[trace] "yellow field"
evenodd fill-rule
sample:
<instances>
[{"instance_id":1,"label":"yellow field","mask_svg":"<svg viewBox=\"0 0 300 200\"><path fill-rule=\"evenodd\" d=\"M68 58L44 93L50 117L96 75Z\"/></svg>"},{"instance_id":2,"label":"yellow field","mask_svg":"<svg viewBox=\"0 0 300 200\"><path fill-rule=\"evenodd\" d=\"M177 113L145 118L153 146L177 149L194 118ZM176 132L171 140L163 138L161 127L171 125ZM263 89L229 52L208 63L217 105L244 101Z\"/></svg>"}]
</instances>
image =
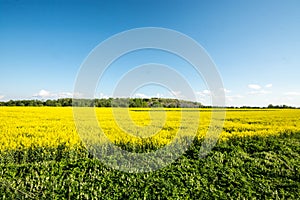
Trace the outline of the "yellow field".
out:
<instances>
[{"instance_id":1,"label":"yellow field","mask_svg":"<svg viewBox=\"0 0 300 200\"><path fill-rule=\"evenodd\" d=\"M0 107L0 150L23 148L32 146L55 147L64 142L70 148L80 144L80 138L77 133L73 117L72 108L52 107ZM120 108L112 110L111 108L96 108L96 113L100 127L112 142L138 143L147 138L153 142L153 144L162 145L168 144L179 130L184 130L184 126L197 127L194 119L196 111L192 109L183 109L185 123L180 120L183 115L180 109L169 109L165 112L160 112L164 109L149 112L149 109L138 109L132 108L128 113L127 109ZM246 136L261 135L259 136L274 135L285 133L300 132L300 110L284 109L277 110L227 109L225 122L221 137L222 140L227 139L233 136ZM199 127L197 130L198 137L204 137L207 131L210 121L211 114L210 109L200 109L200 114Z\"/></svg>"}]
</instances>

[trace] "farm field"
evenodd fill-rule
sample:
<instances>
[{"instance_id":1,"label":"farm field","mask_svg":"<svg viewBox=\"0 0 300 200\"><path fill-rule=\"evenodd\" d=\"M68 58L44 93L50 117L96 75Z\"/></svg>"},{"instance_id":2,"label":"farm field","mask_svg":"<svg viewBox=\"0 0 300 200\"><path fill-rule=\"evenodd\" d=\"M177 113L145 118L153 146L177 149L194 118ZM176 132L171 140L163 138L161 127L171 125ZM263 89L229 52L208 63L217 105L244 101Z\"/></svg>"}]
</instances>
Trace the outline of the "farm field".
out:
<instances>
[{"instance_id":1,"label":"farm field","mask_svg":"<svg viewBox=\"0 0 300 200\"><path fill-rule=\"evenodd\" d=\"M76 130L71 107L0 107L0 193L4 199L44 199L126 199L130 198L143 199L164 199L168 198L189 199L212 198L231 199L256 198L287 198L296 199L300 191L300 177L299 173L300 159L300 110L296 109L227 109L224 127L217 144L207 157L200 159L198 154L201 144L210 124L211 109L151 109L133 108L128 110L123 108L96 108L95 112L99 125L111 142L126 150L136 152L149 152L160 148L171 143L177 131L186 128L199 125L195 140L187 152L170 165L157 171L145 173L127 173L111 169L87 152ZM197 113L201 114L196 124L193 120ZM184 115L187 123L180 123L180 118ZM192 134L188 131L183 133L188 136Z\"/></svg>"}]
</instances>

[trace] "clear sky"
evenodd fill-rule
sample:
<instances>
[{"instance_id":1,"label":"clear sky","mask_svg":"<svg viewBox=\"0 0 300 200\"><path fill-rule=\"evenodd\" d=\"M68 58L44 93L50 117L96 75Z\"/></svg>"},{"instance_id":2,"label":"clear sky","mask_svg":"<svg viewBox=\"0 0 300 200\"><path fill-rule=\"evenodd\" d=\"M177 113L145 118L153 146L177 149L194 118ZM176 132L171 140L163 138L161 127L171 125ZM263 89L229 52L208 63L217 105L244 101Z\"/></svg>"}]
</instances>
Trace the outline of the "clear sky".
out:
<instances>
[{"instance_id":1,"label":"clear sky","mask_svg":"<svg viewBox=\"0 0 300 200\"><path fill-rule=\"evenodd\" d=\"M211 0L203 1L199 0L195 1L152 1L148 0L124 1L60 1L0 0L0 101L5 101L11 99L54 98L71 96L74 88L74 83L80 66L91 50L104 40L115 34L132 28L149 27L162 27L172 29L183 33L194 39L203 46L214 61L221 75L226 92L227 105L237 105L265 106L270 103L275 104L286 104L294 106L300 106L300 1L296 0L273 0L221 1ZM130 54L119 59L103 78L103 84L98 88L96 96L103 97L112 96L113 84L128 70L146 62L156 62L171 65L190 81L199 101L209 105L209 92L201 78L197 77L186 63L172 55L162 52L149 50ZM156 96L169 97L168 91L157 86L150 86L139 89L134 96Z\"/></svg>"}]
</instances>

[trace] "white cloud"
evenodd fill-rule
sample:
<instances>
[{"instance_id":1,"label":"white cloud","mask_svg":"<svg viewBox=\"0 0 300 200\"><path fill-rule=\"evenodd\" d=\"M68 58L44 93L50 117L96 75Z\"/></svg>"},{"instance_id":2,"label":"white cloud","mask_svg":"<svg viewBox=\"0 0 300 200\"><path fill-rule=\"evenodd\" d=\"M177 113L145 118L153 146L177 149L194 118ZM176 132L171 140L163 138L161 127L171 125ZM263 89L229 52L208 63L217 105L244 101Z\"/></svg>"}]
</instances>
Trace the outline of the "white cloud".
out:
<instances>
[{"instance_id":1,"label":"white cloud","mask_svg":"<svg viewBox=\"0 0 300 200\"><path fill-rule=\"evenodd\" d=\"M145 98L143 99L147 98L151 98L154 97L159 98L163 98L166 96L162 95L164 94L158 93L155 95L150 95L150 96L143 93L136 93L131 97L136 98ZM169 98L173 98L171 97L166 97Z\"/></svg>"},{"instance_id":2,"label":"white cloud","mask_svg":"<svg viewBox=\"0 0 300 200\"><path fill-rule=\"evenodd\" d=\"M66 98L71 98L73 97L73 93L69 92L65 92L53 93L49 91L43 89L41 90L37 93L32 96L34 97L44 99L49 99Z\"/></svg>"},{"instance_id":3,"label":"white cloud","mask_svg":"<svg viewBox=\"0 0 300 200\"><path fill-rule=\"evenodd\" d=\"M73 97L73 93L69 92L61 92L57 94L58 98L72 98Z\"/></svg>"},{"instance_id":4,"label":"white cloud","mask_svg":"<svg viewBox=\"0 0 300 200\"><path fill-rule=\"evenodd\" d=\"M265 85L265 88L270 88L274 85L270 84Z\"/></svg>"},{"instance_id":5,"label":"white cloud","mask_svg":"<svg viewBox=\"0 0 300 200\"><path fill-rule=\"evenodd\" d=\"M99 98L102 99L108 99L109 97L110 96L103 94L105 93L100 93L100 94Z\"/></svg>"},{"instance_id":6,"label":"white cloud","mask_svg":"<svg viewBox=\"0 0 300 200\"><path fill-rule=\"evenodd\" d=\"M225 94L226 93L230 93L232 91L225 88L224 89Z\"/></svg>"},{"instance_id":7,"label":"white cloud","mask_svg":"<svg viewBox=\"0 0 300 200\"><path fill-rule=\"evenodd\" d=\"M202 94L203 93L205 95L210 95L211 93L211 91L207 90L203 90Z\"/></svg>"},{"instance_id":8,"label":"white cloud","mask_svg":"<svg viewBox=\"0 0 300 200\"><path fill-rule=\"evenodd\" d=\"M37 93L33 95L33 97L46 98L52 97L51 96L50 92L43 89L41 90Z\"/></svg>"},{"instance_id":9,"label":"white cloud","mask_svg":"<svg viewBox=\"0 0 300 200\"><path fill-rule=\"evenodd\" d=\"M0 99L3 99L5 96L4 95L0 95Z\"/></svg>"},{"instance_id":10,"label":"white cloud","mask_svg":"<svg viewBox=\"0 0 300 200\"><path fill-rule=\"evenodd\" d=\"M202 90L204 91L199 91L195 92L196 94L203 97L206 96L211 96L212 94L213 93L209 90ZM225 88L221 90L224 90L225 95L232 92L230 91L232 90L229 90Z\"/></svg>"},{"instance_id":11,"label":"white cloud","mask_svg":"<svg viewBox=\"0 0 300 200\"><path fill-rule=\"evenodd\" d=\"M132 96L135 98L150 98L148 96L142 93L137 93Z\"/></svg>"},{"instance_id":12,"label":"white cloud","mask_svg":"<svg viewBox=\"0 0 300 200\"><path fill-rule=\"evenodd\" d=\"M156 96L158 98L164 98L164 95L159 93L157 93Z\"/></svg>"},{"instance_id":13,"label":"white cloud","mask_svg":"<svg viewBox=\"0 0 300 200\"><path fill-rule=\"evenodd\" d=\"M256 84L250 84L249 83L248 88L256 90L260 90L261 88L261 86Z\"/></svg>"},{"instance_id":14,"label":"white cloud","mask_svg":"<svg viewBox=\"0 0 300 200\"><path fill-rule=\"evenodd\" d=\"M212 93L208 90L204 90L201 92L197 92L200 94L205 95L203 96L207 95L210 95Z\"/></svg>"}]
</instances>

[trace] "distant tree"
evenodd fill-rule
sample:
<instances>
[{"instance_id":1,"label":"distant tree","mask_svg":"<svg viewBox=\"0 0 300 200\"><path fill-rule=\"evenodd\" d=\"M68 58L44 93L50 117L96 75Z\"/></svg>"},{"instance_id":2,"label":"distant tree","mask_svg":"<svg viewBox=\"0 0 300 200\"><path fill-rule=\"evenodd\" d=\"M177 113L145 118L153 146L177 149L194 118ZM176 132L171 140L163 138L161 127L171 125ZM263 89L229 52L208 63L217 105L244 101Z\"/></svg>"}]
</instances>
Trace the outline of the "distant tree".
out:
<instances>
[{"instance_id":1,"label":"distant tree","mask_svg":"<svg viewBox=\"0 0 300 200\"><path fill-rule=\"evenodd\" d=\"M24 106L24 103L21 101L17 101L16 104L16 106Z\"/></svg>"},{"instance_id":2,"label":"distant tree","mask_svg":"<svg viewBox=\"0 0 300 200\"><path fill-rule=\"evenodd\" d=\"M153 107L163 107L161 103L157 101L153 102L154 103L150 106Z\"/></svg>"}]
</instances>

